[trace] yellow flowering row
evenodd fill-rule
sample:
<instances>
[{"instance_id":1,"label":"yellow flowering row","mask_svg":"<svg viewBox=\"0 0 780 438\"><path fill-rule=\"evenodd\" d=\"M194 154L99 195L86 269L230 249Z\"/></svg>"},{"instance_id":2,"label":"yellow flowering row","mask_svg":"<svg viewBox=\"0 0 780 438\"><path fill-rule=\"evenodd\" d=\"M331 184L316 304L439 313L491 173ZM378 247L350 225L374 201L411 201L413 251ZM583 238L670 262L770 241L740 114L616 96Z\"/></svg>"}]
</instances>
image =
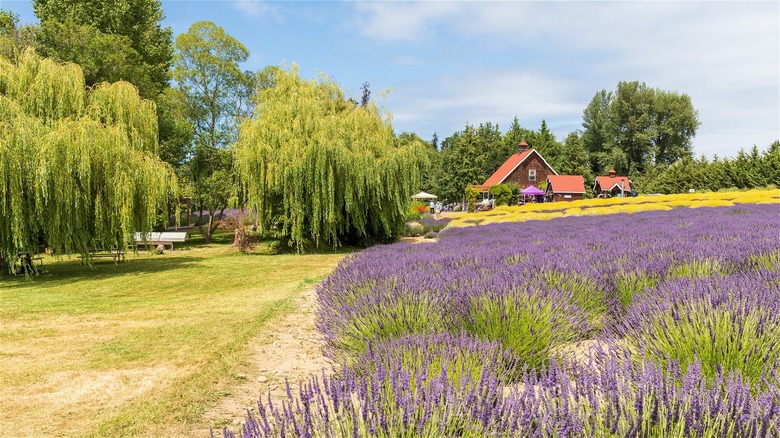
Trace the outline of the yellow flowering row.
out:
<instances>
[{"instance_id":1,"label":"yellow flowering row","mask_svg":"<svg viewBox=\"0 0 780 438\"><path fill-rule=\"evenodd\" d=\"M661 211L676 208L693 208L727 206L738 204L755 204L774 203L780 205L780 188L771 190L755 190L736 192L691 193L668 195L647 195L629 198L591 199L568 202L538 203L519 206L501 206L486 212L454 214L449 226L457 227L504 222L519 222L531 220L546 220L559 217L614 214L612 213L632 213L646 211Z\"/></svg>"}]
</instances>

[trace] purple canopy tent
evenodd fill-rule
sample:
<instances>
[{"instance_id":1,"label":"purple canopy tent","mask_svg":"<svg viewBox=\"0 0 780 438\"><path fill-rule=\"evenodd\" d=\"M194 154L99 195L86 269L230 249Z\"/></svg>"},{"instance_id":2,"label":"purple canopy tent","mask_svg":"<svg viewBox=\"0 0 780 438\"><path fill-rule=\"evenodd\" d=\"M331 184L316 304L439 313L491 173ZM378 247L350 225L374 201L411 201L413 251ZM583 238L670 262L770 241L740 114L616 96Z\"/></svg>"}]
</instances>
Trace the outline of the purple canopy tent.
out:
<instances>
[{"instance_id":1,"label":"purple canopy tent","mask_svg":"<svg viewBox=\"0 0 780 438\"><path fill-rule=\"evenodd\" d=\"M526 195L544 195L545 192L538 188L532 185L521 191L521 194Z\"/></svg>"},{"instance_id":2,"label":"purple canopy tent","mask_svg":"<svg viewBox=\"0 0 780 438\"><path fill-rule=\"evenodd\" d=\"M532 185L520 191L523 198L523 202L528 202L528 198L531 198L537 202L542 202L542 196L546 193L542 190Z\"/></svg>"}]
</instances>

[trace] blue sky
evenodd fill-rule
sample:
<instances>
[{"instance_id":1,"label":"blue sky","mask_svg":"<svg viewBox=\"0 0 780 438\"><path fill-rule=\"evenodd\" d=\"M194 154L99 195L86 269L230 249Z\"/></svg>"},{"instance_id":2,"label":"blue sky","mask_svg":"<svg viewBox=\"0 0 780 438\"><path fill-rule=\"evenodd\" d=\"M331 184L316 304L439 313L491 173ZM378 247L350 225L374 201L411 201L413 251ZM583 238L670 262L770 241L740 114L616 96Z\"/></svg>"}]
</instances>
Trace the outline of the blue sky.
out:
<instances>
[{"instance_id":1,"label":"blue sky","mask_svg":"<svg viewBox=\"0 0 780 438\"><path fill-rule=\"evenodd\" d=\"M780 2L669 1L621 2L616 1L478 2L454 1L405 2L314 2L212 1L163 1L164 23L177 35L199 20L212 20L242 42L252 52L245 69L260 69L269 65L298 65L300 74L308 78L324 74L336 80L347 93L359 99L362 82L370 82L373 101L392 114L395 132L411 131L428 140L435 131L441 140L466 126L490 121L505 131L515 115L524 127L537 130L543 118L559 140L581 127L583 109L600 89L614 90L619 81L641 81L652 87L689 94L702 122L694 142L695 154L734 156L739 149L758 145L761 150L780 137ZM0 0L0 7L16 11L24 22L36 22L30 1Z\"/></svg>"}]
</instances>

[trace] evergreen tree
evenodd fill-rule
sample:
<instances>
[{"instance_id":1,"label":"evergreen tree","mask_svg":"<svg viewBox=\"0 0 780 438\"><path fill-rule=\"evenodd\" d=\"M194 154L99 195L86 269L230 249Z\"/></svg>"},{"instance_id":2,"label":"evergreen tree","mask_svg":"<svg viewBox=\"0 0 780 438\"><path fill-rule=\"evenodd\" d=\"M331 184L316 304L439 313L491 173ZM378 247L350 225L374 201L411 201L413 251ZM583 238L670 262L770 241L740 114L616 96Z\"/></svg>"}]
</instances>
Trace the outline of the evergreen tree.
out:
<instances>
[{"instance_id":1,"label":"evergreen tree","mask_svg":"<svg viewBox=\"0 0 780 438\"><path fill-rule=\"evenodd\" d=\"M582 175L586 181L586 185L590 184L594 182L594 178L591 172L590 165L590 161L588 153L584 146L582 138L578 133L574 132L568 135L563 145L560 163L556 171L563 175Z\"/></svg>"}]
</instances>

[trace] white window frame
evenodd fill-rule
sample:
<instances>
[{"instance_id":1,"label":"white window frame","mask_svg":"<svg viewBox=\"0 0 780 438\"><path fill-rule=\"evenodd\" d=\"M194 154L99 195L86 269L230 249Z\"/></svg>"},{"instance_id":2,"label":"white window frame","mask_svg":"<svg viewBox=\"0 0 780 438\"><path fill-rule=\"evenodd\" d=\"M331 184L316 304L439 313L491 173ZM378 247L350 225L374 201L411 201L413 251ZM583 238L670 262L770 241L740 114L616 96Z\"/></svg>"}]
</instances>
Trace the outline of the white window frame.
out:
<instances>
[{"instance_id":1,"label":"white window frame","mask_svg":"<svg viewBox=\"0 0 780 438\"><path fill-rule=\"evenodd\" d=\"M529 181L537 182L536 181L536 169L529 169L528 177Z\"/></svg>"}]
</instances>

